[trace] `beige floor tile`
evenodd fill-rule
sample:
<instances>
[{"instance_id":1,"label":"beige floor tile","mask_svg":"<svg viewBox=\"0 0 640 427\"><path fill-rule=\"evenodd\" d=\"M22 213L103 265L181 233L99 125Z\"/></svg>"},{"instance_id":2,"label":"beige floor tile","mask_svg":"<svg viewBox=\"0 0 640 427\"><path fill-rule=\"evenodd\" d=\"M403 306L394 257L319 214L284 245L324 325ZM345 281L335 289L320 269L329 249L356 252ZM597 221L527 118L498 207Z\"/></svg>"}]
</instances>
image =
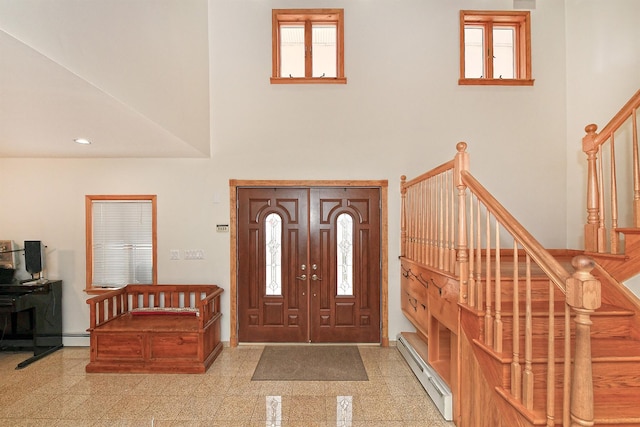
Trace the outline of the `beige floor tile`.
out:
<instances>
[{"instance_id":1,"label":"beige floor tile","mask_svg":"<svg viewBox=\"0 0 640 427\"><path fill-rule=\"evenodd\" d=\"M359 421L357 420L352 423L350 427L406 427L405 423L401 421ZM420 427L432 427L434 426L424 424Z\"/></svg>"},{"instance_id":2,"label":"beige floor tile","mask_svg":"<svg viewBox=\"0 0 640 427\"><path fill-rule=\"evenodd\" d=\"M241 373L240 368L243 362L239 361L223 361L219 363L217 359L215 362L208 370L204 375L206 377L213 377L232 378Z\"/></svg>"},{"instance_id":3,"label":"beige floor tile","mask_svg":"<svg viewBox=\"0 0 640 427\"><path fill-rule=\"evenodd\" d=\"M93 421L95 422L89 426L91 427L151 427L152 421L155 425L155 422L150 419L129 418L131 419L104 419Z\"/></svg>"},{"instance_id":4,"label":"beige floor tile","mask_svg":"<svg viewBox=\"0 0 640 427\"><path fill-rule=\"evenodd\" d=\"M181 413L183 412L185 407L191 408L197 405L198 407L196 398L185 396L155 396L146 411L146 413L152 416L156 420L176 420Z\"/></svg>"},{"instance_id":5,"label":"beige floor tile","mask_svg":"<svg viewBox=\"0 0 640 427\"><path fill-rule=\"evenodd\" d=\"M47 424L41 425L39 426L54 427L91 427L95 424L95 420L88 418L83 419L65 419L51 420L47 420Z\"/></svg>"},{"instance_id":6,"label":"beige floor tile","mask_svg":"<svg viewBox=\"0 0 640 427\"><path fill-rule=\"evenodd\" d=\"M352 412L354 421L401 421L402 419L398 408L393 400L389 399L380 399L374 396L354 396L352 405L353 407Z\"/></svg>"},{"instance_id":7,"label":"beige floor tile","mask_svg":"<svg viewBox=\"0 0 640 427\"><path fill-rule=\"evenodd\" d=\"M162 374L167 384L163 391L162 395L169 396L189 396L194 395L199 386L204 382L204 377L200 375L192 374L175 375L169 374Z\"/></svg>"},{"instance_id":8,"label":"beige floor tile","mask_svg":"<svg viewBox=\"0 0 640 427\"><path fill-rule=\"evenodd\" d=\"M358 391L361 386L361 382L356 381L342 382L338 382L333 381L329 382L325 382L325 396L351 395L355 395L358 394Z\"/></svg>"},{"instance_id":9,"label":"beige floor tile","mask_svg":"<svg viewBox=\"0 0 640 427\"><path fill-rule=\"evenodd\" d=\"M104 426L167 427L264 427L273 420L273 427L454 427L444 421L396 349L364 346L359 348L370 381L328 382L306 381L250 381L263 349L261 345L244 345L233 349L225 348L208 371L202 375L156 374L87 374L84 369L90 357L87 348L65 348L21 370L14 370L17 364L28 357L29 353L0 353L0 426L73 426L100 427ZM267 396L278 396L281 402L279 417L271 419L267 406ZM347 414L346 398L341 400L343 407L339 406L337 396L348 396L351 403Z\"/></svg>"},{"instance_id":10,"label":"beige floor tile","mask_svg":"<svg viewBox=\"0 0 640 427\"><path fill-rule=\"evenodd\" d=\"M283 400L283 412L290 422L296 422L301 421L314 422L318 421L325 422L327 421L326 396L302 396L294 395Z\"/></svg>"},{"instance_id":11,"label":"beige floor tile","mask_svg":"<svg viewBox=\"0 0 640 427\"><path fill-rule=\"evenodd\" d=\"M354 382L353 387L354 385L357 392L353 394L360 395L385 396L391 394L390 390L383 376L377 378L373 377L368 381L358 382Z\"/></svg>"},{"instance_id":12,"label":"beige floor tile","mask_svg":"<svg viewBox=\"0 0 640 427\"><path fill-rule=\"evenodd\" d=\"M291 394L294 396L324 396L326 393L326 382L316 381L290 381L291 389Z\"/></svg>"},{"instance_id":13,"label":"beige floor tile","mask_svg":"<svg viewBox=\"0 0 640 427\"><path fill-rule=\"evenodd\" d=\"M0 419L5 419L12 420L26 418L33 418L29 415L38 409L37 408L43 405L47 405L54 397L50 395L39 395L31 394L23 395L12 393L15 400L7 405L0 407Z\"/></svg>"},{"instance_id":14,"label":"beige floor tile","mask_svg":"<svg viewBox=\"0 0 640 427\"><path fill-rule=\"evenodd\" d=\"M70 388L74 386L82 380L84 376L76 375L66 375L64 372L58 375L44 376L39 381L40 386L33 390L33 393L40 394L55 394L66 393Z\"/></svg>"},{"instance_id":15,"label":"beige floor tile","mask_svg":"<svg viewBox=\"0 0 640 427\"><path fill-rule=\"evenodd\" d=\"M78 407L86 402L89 396L85 395L63 394L53 398L42 404L33 407L31 412L27 413L30 418L43 419L49 419L68 418L75 410Z\"/></svg>"},{"instance_id":16,"label":"beige floor tile","mask_svg":"<svg viewBox=\"0 0 640 427\"><path fill-rule=\"evenodd\" d=\"M424 394L426 396L424 389L417 379L414 377L396 377L392 376L384 378L390 393L395 396L412 396Z\"/></svg>"},{"instance_id":17,"label":"beige floor tile","mask_svg":"<svg viewBox=\"0 0 640 427\"><path fill-rule=\"evenodd\" d=\"M205 376L203 380L193 391L193 396L196 397L224 396L228 394L228 389L230 388L233 377L223 377Z\"/></svg>"},{"instance_id":18,"label":"beige floor tile","mask_svg":"<svg viewBox=\"0 0 640 427\"><path fill-rule=\"evenodd\" d=\"M180 411L174 416L169 419L185 421L201 421L199 422L216 420L218 411L224 406L224 398L220 396L212 396L199 398L195 397L190 398L186 398L180 408Z\"/></svg>"},{"instance_id":19,"label":"beige floor tile","mask_svg":"<svg viewBox=\"0 0 640 427\"><path fill-rule=\"evenodd\" d=\"M405 421L428 421L432 420L437 421L443 419L437 409L428 396L421 394L423 395L409 396L394 396L394 404L400 408L401 419Z\"/></svg>"},{"instance_id":20,"label":"beige floor tile","mask_svg":"<svg viewBox=\"0 0 640 427\"><path fill-rule=\"evenodd\" d=\"M315 420L290 420L281 426L283 427L335 427L335 426L325 421Z\"/></svg>"},{"instance_id":21,"label":"beige floor tile","mask_svg":"<svg viewBox=\"0 0 640 427\"><path fill-rule=\"evenodd\" d=\"M259 387L260 393L258 393L262 396L291 396L293 393L293 387L291 381L256 381L252 384Z\"/></svg>"},{"instance_id":22,"label":"beige floor tile","mask_svg":"<svg viewBox=\"0 0 640 427\"><path fill-rule=\"evenodd\" d=\"M216 421L235 421L242 420L251 421L254 411L259 403L262 403L262 399L257 396L229 396L224 398L215 415Z\"/></svg>"},{"instance_id":23,"label":"beige floor tile","mask_svg":"<svg viewBox=\"0 0 640 427\"><path fill-rule=\"evenodd\" d=\"M151 415L146 412L156 396L144 396L140 395L138 396L123 396L100 418L104 419L115 420L125 419L123 420L136 419L152 419Z\"/></svg>"},{"instance_id":24,"label":"beige floor tile","mask_svg":"<svg viewBox=\"0 0 640 427\"><path fill-rule=\"evenodd\" d=\"M173 386L173 384L170 378L164 375L148 375L146 374L141 376L140 380L131 390L129 394L133 396L142 395L154 395L156 396L165 394L166 390Z\"/></svg>"},{"instance_id":25,"label":"beige floor tile","mask_svg":"<svg viewBox=\"0 0 640 427\"><path fill-rule=\"evenodd\" d=\"M123 396L103 394L98 399L88 395L84 395L86 398L84 402L78 406L70 413L65 416L69 419L81 420L84 419L98 419L106 415L111 409Z\"/></svg>"},{"instance_id":26,"label":"beige floor tile","mask_svg":"<svg viewBox=\"0 0 640 427\"><path fill-rule=\"evenodd\" d=\"M252 382L250 376L246 376L237 376L230 380L229 387L226 392L227 395L238 396L257 396L261 394L261 385L257 382Z\"/></svg>"}]
</instances>

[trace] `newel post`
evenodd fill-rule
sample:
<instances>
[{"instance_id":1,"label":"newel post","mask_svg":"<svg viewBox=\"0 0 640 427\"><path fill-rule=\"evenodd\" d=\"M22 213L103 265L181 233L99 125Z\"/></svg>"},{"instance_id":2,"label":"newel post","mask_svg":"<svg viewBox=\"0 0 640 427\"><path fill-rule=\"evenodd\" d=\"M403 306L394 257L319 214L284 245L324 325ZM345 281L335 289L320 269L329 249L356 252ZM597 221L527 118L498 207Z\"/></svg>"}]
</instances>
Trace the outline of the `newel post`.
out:
<instances>
[{"instance_id":1,"label":"newel post","mask_svg":"<svg viewBox=\"0 0 640 427\"><path fill-rule=\"evenodd\" d=\"M456 146L457 151L454 161L454 182L458 192L458 213L457 236L457 262L460 285L459 301L462 303L468 303L469 269L469 251L467 237L467 223L466 192L467 186L463 183L462 172L469 170L469 157L466 151L467 145L465 142L459 142Z\"/></svg>"},{"instance_id":2,"label":"newel post","mask_svg":"<svg viewBox=\"0 0 640 427\"><path fill-rule=\"evenodd\" d=\"M598 146L596 141L597 133L597 125L591 124L585 127L586 134L582 140L582 150L587 156L588 171L587 174L587 222L584 229L585 235L585 251L597 252L598 248L598 233L600 213L599 210L599 190L597 168L597 160Z\"/></svg>"},{"instance_id":3,"label":"newel post","mask_svg":"<svg viewBox=\"0 0 640 427\"><path fill-rule=\"evenodd\" d=\"M406 186L406 176L402 174L401 179L401 233L401 241L400 256L402 257L406 256L406 242L407 238L406 219L406 195L407 191Z\"/></svg>"},{"instance_id":4,"label":"newel post","mask_svg":"<svg viewBox=\"0 0 640 427\"><path fill-rule=\"evenodd\" d=\"M594 407L591 344L591 314L601 306L601 282L590 273L595 265L594 261L588 257L583 255L573 258L572 262L575 272L566 282L566 301L576 314L575 319L575 351L573 371L571 386L571 427L586 427L594 425Z\"/></svg>"}]
</instances>

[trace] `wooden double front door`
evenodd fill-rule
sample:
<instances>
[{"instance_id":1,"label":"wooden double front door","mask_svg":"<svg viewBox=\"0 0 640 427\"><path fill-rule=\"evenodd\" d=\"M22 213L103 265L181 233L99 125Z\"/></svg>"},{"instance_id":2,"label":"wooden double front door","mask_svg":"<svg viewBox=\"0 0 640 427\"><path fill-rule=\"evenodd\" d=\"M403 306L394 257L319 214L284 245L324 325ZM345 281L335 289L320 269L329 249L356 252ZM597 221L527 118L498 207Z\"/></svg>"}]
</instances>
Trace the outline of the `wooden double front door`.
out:
<instances>
[{"instance_id":1,"label":"wooden double front door","mask_svg":"<svg viewBox=\"0 0 640 427\"><path fill-rule=\"evenodd\" d=\"M274 188L238 188L237 237L238 323L238 340L242 342L380 342L380 294L381 290L380 233L380 188L325 187L303 188L278 187Z\"/></svg>"}]
</instances>

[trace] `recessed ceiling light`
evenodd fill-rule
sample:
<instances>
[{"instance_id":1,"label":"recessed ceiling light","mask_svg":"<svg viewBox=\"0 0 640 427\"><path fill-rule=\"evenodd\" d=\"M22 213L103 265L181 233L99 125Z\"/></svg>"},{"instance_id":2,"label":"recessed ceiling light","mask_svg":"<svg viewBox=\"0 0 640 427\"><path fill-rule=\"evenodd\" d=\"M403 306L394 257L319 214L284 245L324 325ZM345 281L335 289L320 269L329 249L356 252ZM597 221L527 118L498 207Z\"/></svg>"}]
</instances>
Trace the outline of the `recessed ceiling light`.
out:
<instances>
[{"instance_id":1,"label":"recessed ceiling light","mask_svg":"<svg viewBox=\"0 0 640 427\"><path fill-rule=\"evenodd\" d=\"M83 138L82 138L77 138L73 141L79 144L88 145L92 143L87 139Z\"/></svg>"}]
</instances>

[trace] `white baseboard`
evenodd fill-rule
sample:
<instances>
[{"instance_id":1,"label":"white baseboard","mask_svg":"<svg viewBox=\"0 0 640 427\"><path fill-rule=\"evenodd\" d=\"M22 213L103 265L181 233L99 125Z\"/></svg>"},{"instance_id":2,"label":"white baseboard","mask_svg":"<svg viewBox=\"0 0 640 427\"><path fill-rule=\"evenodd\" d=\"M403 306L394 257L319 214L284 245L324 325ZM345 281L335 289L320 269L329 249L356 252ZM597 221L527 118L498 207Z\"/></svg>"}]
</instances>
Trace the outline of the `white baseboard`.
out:
<instances>
[{"instance_id":1,"label":"white baseboard","mask_svg":"<svg viewBox=\"0 0 640 427\"><path fill-rule=\"evenodd\" d=\"M90 341L89 336L63 336L63 346L70 347L90 347Z\"/></svg>"}]
</instances>

